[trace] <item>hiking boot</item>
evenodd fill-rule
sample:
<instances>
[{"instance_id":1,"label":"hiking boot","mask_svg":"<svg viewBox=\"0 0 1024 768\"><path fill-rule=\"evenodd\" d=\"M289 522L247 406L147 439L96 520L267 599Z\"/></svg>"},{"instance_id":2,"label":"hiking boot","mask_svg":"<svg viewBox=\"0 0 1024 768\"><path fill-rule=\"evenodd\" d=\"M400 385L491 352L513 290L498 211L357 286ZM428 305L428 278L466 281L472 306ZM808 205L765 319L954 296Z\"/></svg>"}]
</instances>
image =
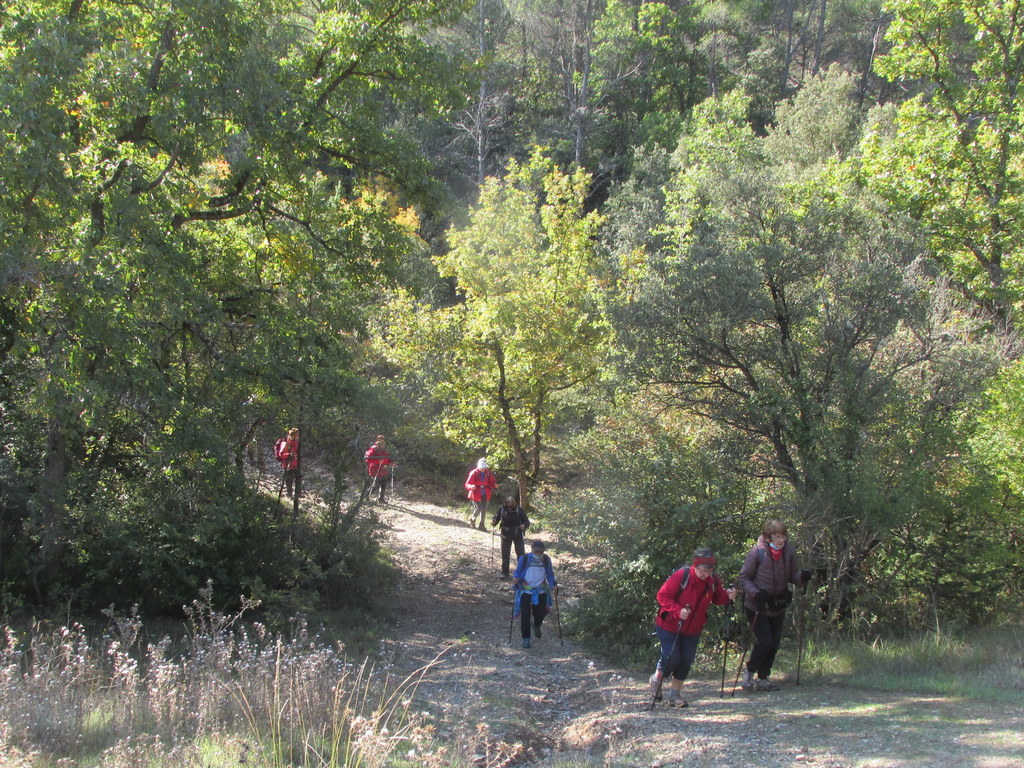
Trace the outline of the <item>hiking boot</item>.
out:
<instances>
[{"instance_id":1,"label":"hiking boot","mask_svg":"<svg viewBox=\"0 0 1024 768\"><path fill-rule=\"evenodd\" d=\"M779 690L779 686L768 678L764 679L757 679L754 683L754 690L764 692L775 691Z\"/></svg>"},{"instance_id":2,"label":"hiking boot","mask_svg":"<svg viewBox=\"0 0 1024 768\"><path fill-rule=\"evenodd\" d=\"M673 707L683 708L688 706L688 702L682 697L681 692L673 689L671 689L668 694L667 700L666 702L668 706Z\"/></svg>"},{"instance_id":3,"label":"hiking boot","mask_svg":"<svg viewBox=\"0 0 1024 768\"><path fill-rule=\"evenodd\" d=\"M753 678L753 673L749 670L745 670L740 681L740 687L744 690L748 691L753 690L754 683Z\"/></svg>"},{"instance_id":4,"label":"hiking boot","mask_svg":"<svg viewBox=\"0 0 1024 768\"><path fill-rule=\"evenodd\" d=\"M529 637L522 639L522 648L526 649L530 648L531 644L531 641Z\"/></svg>"},{"instance_id":5,"label":"hiking boot","mask_svg":"<svg viewBox=\"0 0 1024 768\"><path fill-rule=\"evenodd\" d=\"M535 637L539 639L542 637L542 633L541 628L539 624L535 624L533 628L533 633Z\"/></svg>"},{"instance_id":6,"label":"hiking boot","mask_svg":"<svg viewBox=\"0 0 1024 768\"><path fill-rule=\"evenodd\" d=\"M652 673L649 679L650 689L655 701L661 701L663 697L660 688L660 682L657 677L657 673Z\"/></svg>"}]
</instances>

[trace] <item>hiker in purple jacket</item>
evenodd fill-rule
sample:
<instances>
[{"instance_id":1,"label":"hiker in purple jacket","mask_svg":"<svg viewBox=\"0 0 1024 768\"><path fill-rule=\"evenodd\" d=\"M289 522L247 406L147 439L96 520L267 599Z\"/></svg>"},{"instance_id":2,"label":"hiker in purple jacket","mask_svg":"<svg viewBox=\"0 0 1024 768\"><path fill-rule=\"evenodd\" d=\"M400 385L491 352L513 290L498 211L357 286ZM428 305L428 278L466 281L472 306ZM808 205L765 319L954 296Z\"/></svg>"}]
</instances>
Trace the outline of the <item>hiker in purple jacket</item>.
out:
<instances>
[{"instance_id":1,"label":"hiker in purple jacket","mask_svg":"<svg viewBox=\"0 0 1024 768\"><path fill-rule=\"evenodd\" d=\"M793 545L789 541L785 524L774 518L763 524L761 535L746 557L739 574L739 584L744 592L744 609L756 640L740 685L746 690L765 691L777 690L778 686L770 678L771 670L781 642L786 607L793 597L788 584L803 585L810 579L810 571L799 569Z\"/></svg>"}]
</instances>

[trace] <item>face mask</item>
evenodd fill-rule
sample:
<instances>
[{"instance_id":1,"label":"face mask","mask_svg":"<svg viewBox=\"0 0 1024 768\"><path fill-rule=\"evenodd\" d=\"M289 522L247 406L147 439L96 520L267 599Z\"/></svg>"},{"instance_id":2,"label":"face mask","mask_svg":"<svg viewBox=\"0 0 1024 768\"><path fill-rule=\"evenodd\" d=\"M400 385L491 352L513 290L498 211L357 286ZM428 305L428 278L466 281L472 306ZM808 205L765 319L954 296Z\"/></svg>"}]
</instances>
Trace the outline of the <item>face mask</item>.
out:
<instances>
[{"instance_id":1,"label":"face mask","mask_svg":"<svg viewBox=\"0 0 1024 768\"><path fill-rule=\"evenodd\" d=\"M784 545L783 546L779 546L772 542L770 542L770 547L775 550L780 550L782 549Z\"/></svg>"}]
</instances>

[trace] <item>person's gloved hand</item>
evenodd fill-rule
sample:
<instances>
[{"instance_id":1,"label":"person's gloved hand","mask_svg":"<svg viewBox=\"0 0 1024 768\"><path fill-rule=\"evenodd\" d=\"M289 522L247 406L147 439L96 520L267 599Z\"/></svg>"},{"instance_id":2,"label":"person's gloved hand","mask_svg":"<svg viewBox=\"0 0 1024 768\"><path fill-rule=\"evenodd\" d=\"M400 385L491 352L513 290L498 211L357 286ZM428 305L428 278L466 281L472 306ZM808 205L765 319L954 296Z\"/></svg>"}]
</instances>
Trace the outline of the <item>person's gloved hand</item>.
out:
<instances>
[{"instance_id":1,"label":"person's gloved hand","mask_svg":"<svg viewBox=\"0 0 1024 768\"><path fill-rule=\"evenodd\" d=\"M767 602L769 596L766 590L759 590L754 597L754 602L756 607L759 611L764 609Z\"/></svg>"}]
</instances>

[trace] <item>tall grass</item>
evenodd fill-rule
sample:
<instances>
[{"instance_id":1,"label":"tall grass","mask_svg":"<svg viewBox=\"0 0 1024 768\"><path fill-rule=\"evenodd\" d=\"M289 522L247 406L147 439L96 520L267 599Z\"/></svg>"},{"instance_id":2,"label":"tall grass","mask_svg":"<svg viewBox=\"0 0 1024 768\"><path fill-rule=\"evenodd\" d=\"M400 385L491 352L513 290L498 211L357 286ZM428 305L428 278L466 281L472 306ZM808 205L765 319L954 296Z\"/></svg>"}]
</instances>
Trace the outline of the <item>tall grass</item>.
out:
<instances>
[{"instance_id":1,"label":"tall grass","mask_svg":"<svg viewBox=\"0 0 1024 768\"><path fill-rule=\"evenodd\" d=\"M957 696L997 702L1018 703L1024 698L1024 627L1002 627L958 635L930 633L909 638L889 639L876 638L873 642L828 640L808 642L803 661L803 670L810 676L871 688Z\"/></svg>"},{"instance_id":2,"label":"tall grass","mask_svg":"<svg viewBox=\"0 0 1024 768\"><path fill-rule=\"evenodd\" d=\"M92 640L80 624L48 630L35 625L22 636L9 627L2 627L0 650L0 763L19 768L113 768L253 766L271 768L300 765L312 768L376 768L387 765L437 765L442 757L433 744L427 716L412 708L414 690L431 665L400 681L370 663L348 660L342 647L323 643L299 621L290 636L271 635L259 624L241 625L240 614L229 616L211 610L209 590L189 610L188 638L177 643L166 637L155 643L142 643L142 622L133 616L114 619L111 632Z\"/></svg>"}]
</instances>

